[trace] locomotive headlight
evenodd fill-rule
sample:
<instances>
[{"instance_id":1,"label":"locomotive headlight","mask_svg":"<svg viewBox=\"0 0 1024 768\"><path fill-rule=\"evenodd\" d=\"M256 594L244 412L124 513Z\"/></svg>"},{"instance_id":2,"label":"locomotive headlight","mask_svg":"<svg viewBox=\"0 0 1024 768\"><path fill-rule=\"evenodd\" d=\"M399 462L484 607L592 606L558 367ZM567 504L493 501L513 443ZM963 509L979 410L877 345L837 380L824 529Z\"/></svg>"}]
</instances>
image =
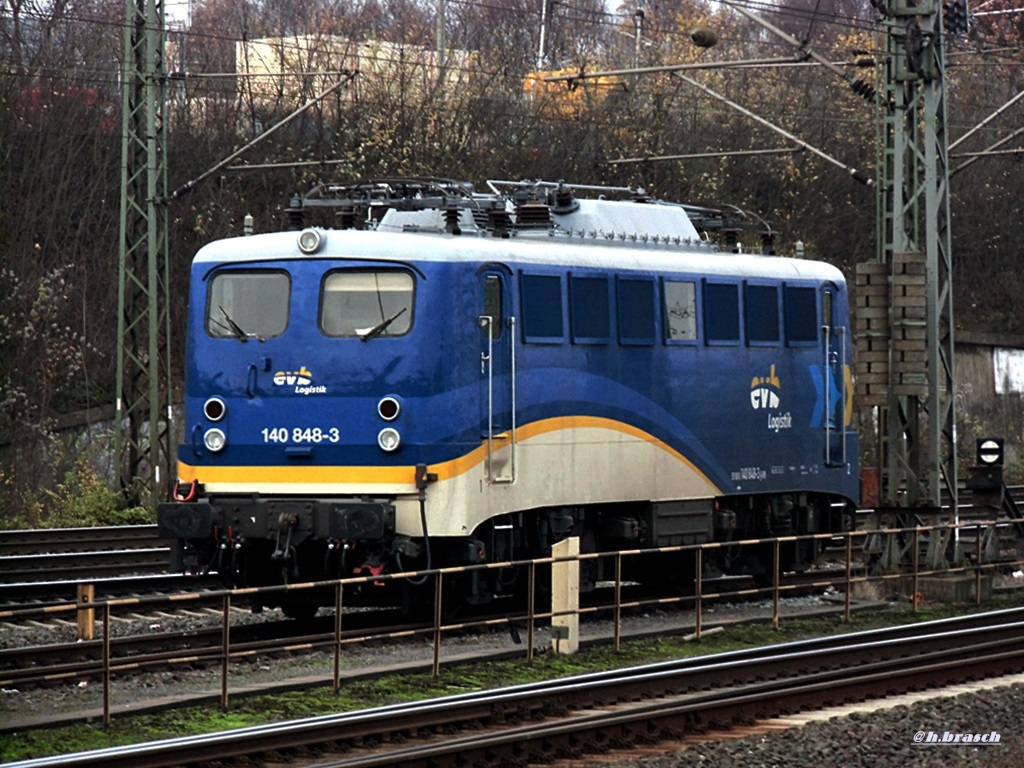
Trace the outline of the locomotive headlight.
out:
<instances>
[{"instance_id":1,"label":"locomotive headlight","mask_svg":"<svg viewBox=\"0 0 1024 768\"><path fill-rule=\"evenodd\" d=\"M378 435L378 443L381 449L387 452L392 452L398 449L401 441L400 435L398 431L390 426L381 430Z\"/></svg>"},{"instance_id":2,"label":"locomotive headlight","mask_svg":"<svg viewBox=\"0 0 1024 768\"><path fill-rule=\"evenodd\" d=\"M207 449L215 453L220 451L225 447L226 441L226 434L220 429L214 428L207 431L204 435L204 443Z\"/></svg>"},{"instance_id":3,"label":"locomotive headlight","mask_svg":"<svg viewBox=\"0 0 1024 768\"><path fill-rule=\"evenodd\" d=\"M383 420L388 421L392 421L398 417L400 410L400 403L395 397L387 396L380 400L378 404L378 413Z\"/></svg>"},{"instance_id":4,"label":"locomotive headlight","mask_svg":"<svg viewBox=\"0 0 1024 768\"><path fill-rule=\"evenodd\" d=\"M319 251L322 246L324 238L322 234L317 230L310 228L302 231L298 238L298 245L301 252L307 255L312 255Z\"/></svg>"},{"instance_id":5,"label":"locomotive headlight","mask_svg":"<svg viewBox=\"0 0 1024 768\"><path fill-rule=\"evenodd\" d=\"M223 400L218 397L210 397L205 403L203 407L204 415L211 421L219 421L226 414L226 406Z\"/></svg>"}]
</instances>

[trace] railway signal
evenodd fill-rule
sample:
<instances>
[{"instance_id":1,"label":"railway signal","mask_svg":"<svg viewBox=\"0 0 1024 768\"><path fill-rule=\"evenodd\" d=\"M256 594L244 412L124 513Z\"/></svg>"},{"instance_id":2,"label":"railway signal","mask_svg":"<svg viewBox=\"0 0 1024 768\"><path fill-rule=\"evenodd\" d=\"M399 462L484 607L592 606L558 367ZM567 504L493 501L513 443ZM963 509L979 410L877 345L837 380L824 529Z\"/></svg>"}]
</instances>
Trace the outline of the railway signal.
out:
<instances>
[{"instance_id":1,"label":"railway signal","mask_svg":"<svg viewBox=\"0 0 1024 768\"><path fill-rule=\"evenodd\" d=\"M990 467L1002 467L1004 462L1004 440L1001 438L982 438L977 441L977 464Z\"/></svg>"}]
</instances>

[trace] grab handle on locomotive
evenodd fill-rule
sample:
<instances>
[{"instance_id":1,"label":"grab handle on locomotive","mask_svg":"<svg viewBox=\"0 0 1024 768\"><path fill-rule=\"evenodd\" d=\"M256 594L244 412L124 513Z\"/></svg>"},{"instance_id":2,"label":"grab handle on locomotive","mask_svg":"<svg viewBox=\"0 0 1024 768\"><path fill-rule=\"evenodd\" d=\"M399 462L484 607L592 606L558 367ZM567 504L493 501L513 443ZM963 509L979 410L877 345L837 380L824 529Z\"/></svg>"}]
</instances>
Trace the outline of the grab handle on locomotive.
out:
<instances>
[{"instance_id":1,"label":"grab handle on locomotive","mask_svg":"<svg viewBox=\"0 0 1024 768\"><path fill-rule=\"evenodd\" d=\"M821 327L824 339L824 358L823 362L824 390L825 462L826 466L844 466L847 462L847 445L846 402L847 396L844 369L846 357L846 329L842 326L833 326L826 324ZM833 464L832 449L832 431L838 431L841 444L841 462ZM836 413L831 404L832 386L839 393L838 404L838 426L836 422ZM838 338L840 347L838 351L832 349L833 332Z\"/></svg>"},{"instance_id":2,"label":"grab handle on locomotive","mask_svg":"<svg viewBox=\"0 0 1024 768\"><path fill-rule=\"evenodd\" d=\"M847 434L846 401L847 396L846 387L845 367L847 335L846 334L846 327L840 326L836 329L840 337L840 369L843 373L843 377L841 382L839 382L840 400L840 417L842 444L842 461L843 465L847 465Z\"/></svg>"},{"instance_id":3,"label":"grab handle on locomotive","mask_svg":"<svg viewBox=\"0 0 1024 768\"><path fill-rule=\"evenodd\" d=\"M513 484L516 480L516 411L517 407L516 396L516 365L515 318L511 316L507 318L511 340L509 345L510 417L509 449L510 453L510 475L501 477L494 470L493 465L495 432L494 421L495 400L494 387L494 334L492 330L495 319L489 315L482 315L478 317L479 327L487 330L487 351L481 351L481 374L487 376L487 418L486 439L487 443L486 482L494 484Z\"/></svg>"},{"instance_id":4,"label":"grab handle on locomotive","mask_svg":"<svg viewBox=\"0 0 1024 768\"><path fill-rule=\"evenodd\" d=\"M824 403L823 419L825 428L825 466L831 466L831 443L833 424L833 413L830 405L832 380L831 353L831 325L825 323L821 328L823 335L823 347Z\"/></svg>"},{"instance_id":5,"label":"grab handle on locomotive","mask_svg":"<svg viewBox=\"0 0 1024 768\"><path fill-rule=\"evenodd\" d=\"M196 457L201 457L200 445L202 444L201 439L202 424L196 423L191 432L192 451Z\"/></svg>"},{"instance_id":6,"label":"grab handle on locomotive","mask_svg":"<svg viewBox=\"0 0 1024 768\"><path fill-rule=\"evenodd\" d=\"M250 363L248 367L246 390L249 400L255 398L255 391L257 382L258 368L255 363Z\"/></svg>"}]
</instances>

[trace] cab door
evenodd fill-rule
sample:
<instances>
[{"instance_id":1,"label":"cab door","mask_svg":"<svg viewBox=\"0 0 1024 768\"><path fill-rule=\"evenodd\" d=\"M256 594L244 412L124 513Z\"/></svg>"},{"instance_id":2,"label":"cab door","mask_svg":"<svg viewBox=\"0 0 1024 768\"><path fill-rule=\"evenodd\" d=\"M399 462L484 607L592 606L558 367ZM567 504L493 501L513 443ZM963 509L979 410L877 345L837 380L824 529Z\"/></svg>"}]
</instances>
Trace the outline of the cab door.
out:
<instances>
[{"instance_id":1,"label":"cab door","mask_svg":"<svg viewBox=\"0 0 1024 768\"><path fill-rule=\"evenodd\" d=\"M848 395L845 378L845 369L849 343L848 330L839 311L840 299L838 286L833 283L826 283L821 290L822 323L821 328L821 351L823 362L825 399L824 430L825 464L829 467L845 467L847 460L846 452L848 429L846 416Z\"/></svg>"},{"instance_id":2,"label":"cab door","mask_svg":"<svg viewBox=\"0 0 1024 768\"><path fill-rule=\"evenodd\" d=\"M506 268L488 267L480 272L481 309L478 318L481 385L481 436L486 448L484 467L486 481L490 483L514 483L516 470L515 375L515 318L512 312L511 278Z\"/></svg>"}]
</instances>

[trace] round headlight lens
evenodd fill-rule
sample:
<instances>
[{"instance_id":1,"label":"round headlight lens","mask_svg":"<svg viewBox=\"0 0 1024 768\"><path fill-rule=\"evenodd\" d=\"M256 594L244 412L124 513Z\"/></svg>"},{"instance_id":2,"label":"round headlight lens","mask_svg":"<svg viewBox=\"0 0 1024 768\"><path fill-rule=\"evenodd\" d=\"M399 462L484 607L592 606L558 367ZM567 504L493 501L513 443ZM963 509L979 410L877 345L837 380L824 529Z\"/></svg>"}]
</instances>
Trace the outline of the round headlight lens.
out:
<instances>
[{"instance_id":1,"label":"round headlight lens","mask_svg":"<svg viewBox=\"0 0 1024 768\"><path fill-rule=\"evenodd\" d=\"M378 412L382 419L386 421L392 421L399 415L400 409L400 403L393 397L388 396L382 399L378 405Z\"/></svg>"},{"instance_id":2,"label":"round headlight lens","mask_svg":"<svg viewBox=\"0 0 1024 768\"><path fill-rule=\"evenodd\" d=\"M212 397L205 402L203 410L206 417L211 421L219 421L226 414L226 405L222 399L218 397Z\"/></svg>"},{"instance_id":3,"label":"round headlight lens","mask_svg":"<svg viewBox=\"0 0 1024 768\"><path fill-rule=\"evenodd\" d=\"M382 429L378 435L378 443L381 449L387 452L392 452L398 449L401 441L399 432L393 428L390 427Z\"/></svg>"},{"instance_id":4,"label":"round headlight lens","mask_svg":"<svg viewBox=\"0 0 1024 768\"><path fill-rule=\"evenodd\" d=\"M323 242L323 236L318 230L312 229L305 229L300 234L298 238L298 244L300 251L305 254L313 254L320 250Z\"/></svg>"},{"instance_id":5,"label":"round headlight lens","mask_svg":"<svg viewBox=\"0 0 1024 768\"><path fill-rule=\"evenodd\" d=\"M226 434L220 429L214 428L207 431L204 435L204 443L208 450L212 452L219 452L226 446Z\"/></svg>"}]
</instances>

